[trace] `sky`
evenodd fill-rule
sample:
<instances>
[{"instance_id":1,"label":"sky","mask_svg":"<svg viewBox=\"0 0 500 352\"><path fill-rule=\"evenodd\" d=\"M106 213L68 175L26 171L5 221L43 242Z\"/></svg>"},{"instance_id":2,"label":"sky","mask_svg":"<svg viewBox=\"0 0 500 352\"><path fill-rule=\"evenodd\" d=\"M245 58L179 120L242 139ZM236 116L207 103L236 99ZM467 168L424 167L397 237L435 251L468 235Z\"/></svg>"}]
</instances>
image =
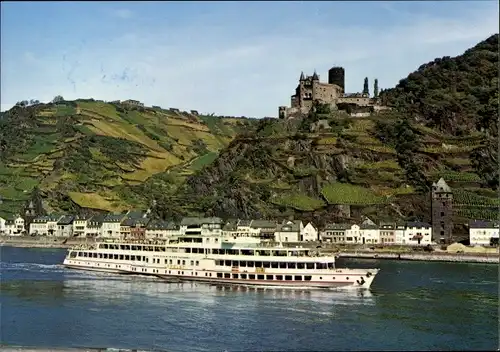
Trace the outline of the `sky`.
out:
<instances>
[{"instance_id":1,"label":"sky","mask_svg":"<svg viewBox=\"0 0 500 352\"><path fill-rule=\"evenodd\" d=\"M498 1L475 1L381 2L256 2L1 2L1 80L0 101L2 111L11 108L17 101L35 99L46 102L61 94L65 99L91 98L109 101L135 99L150 105L231 116L277 116L279 105L289 105L301 72L311 75L316 70L322 81L327 81L327 71L333 66L345 67L347 93L362 91L364 77L369 77L371 87L374 79L378 79L380 88L390 88L421 65L437 57L458 55L500 30Z\"/></svg>"}]
</instances>

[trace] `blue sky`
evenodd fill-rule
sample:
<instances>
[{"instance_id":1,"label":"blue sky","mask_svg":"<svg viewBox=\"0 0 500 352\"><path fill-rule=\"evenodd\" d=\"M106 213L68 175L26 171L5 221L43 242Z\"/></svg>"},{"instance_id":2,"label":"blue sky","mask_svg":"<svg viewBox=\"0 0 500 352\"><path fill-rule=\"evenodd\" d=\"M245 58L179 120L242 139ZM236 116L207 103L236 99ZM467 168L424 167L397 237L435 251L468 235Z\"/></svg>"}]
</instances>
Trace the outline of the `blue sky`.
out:
<instances>
[{"instance_id":1,"label":"blue sky","mask_svg":"<svg viewBox=\"0 0 500 352\"><path fill-rule=\"evenodd\" d=\"M315 68L323 81L327 79L327 70L335 64L346 68L346 92L362 91L363 77L378 78L380 88L391 88L401 79L424 63L444 55L455 56L499 30L498 1L410 2L308 2L1 2L1 106L4 111L23 98L47 101L60 94L66 99L89 98L108 100L121 99L138 99L146 104L227 115L248 116L276 116L278 105L288 105L301 71L311 75Z\"/></svg>"}]
</instances>

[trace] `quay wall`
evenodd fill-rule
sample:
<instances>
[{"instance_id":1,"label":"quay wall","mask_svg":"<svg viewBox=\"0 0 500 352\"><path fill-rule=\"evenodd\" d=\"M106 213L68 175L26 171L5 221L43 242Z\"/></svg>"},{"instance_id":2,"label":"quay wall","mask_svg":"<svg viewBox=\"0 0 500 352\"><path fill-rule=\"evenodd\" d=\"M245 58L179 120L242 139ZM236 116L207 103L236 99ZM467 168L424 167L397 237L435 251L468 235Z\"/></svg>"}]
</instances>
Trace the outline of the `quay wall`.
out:
<instances>
[{"instance_id":1,"label":"quay wall","mask_svg":"<svg viewBox=\"0 0 500 352\"><path fill-rule=\"evenodd\" d=\"M457 262L478 263L500 263L500 258L498 254L494 254L452 253L388 253L346 252L342 252L337 255L343 258L359 258L382 259L400 260L421 261Z\"/></svg>"}]
</instances>

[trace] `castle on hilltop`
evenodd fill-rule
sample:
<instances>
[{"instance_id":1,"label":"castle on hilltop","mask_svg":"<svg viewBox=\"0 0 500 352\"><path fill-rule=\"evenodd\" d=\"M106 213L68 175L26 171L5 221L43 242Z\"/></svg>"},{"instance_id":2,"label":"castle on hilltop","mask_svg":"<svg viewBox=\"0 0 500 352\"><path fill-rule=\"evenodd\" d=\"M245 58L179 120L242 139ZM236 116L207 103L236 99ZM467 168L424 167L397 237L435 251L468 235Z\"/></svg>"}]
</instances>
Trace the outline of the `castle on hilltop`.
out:
<instances>
[{"instance_id":1,"label":"castle on hilltop","mask_svg":"<svg viewBox=\"0 0 500 352\"><path fill-rule=\"evenodd\" d=\"M331 109L345 111L352 116L368 116L372 113L387 109L388 108L381 105L378 96L378 80L375 78L374 87L374 96L370 97L368 85L368 78L365 78L363 92L347 94L344 92L345 84L345 72L343 67L332 67L328 72L328 83L322 83L316 70L312 76L305 76L302 71L299 79L299 83L295 91L295 94L291 96L291 107L279 106L279 119L292 118L307 114L313 106L314 102L331 105Z\"/></svg>"}]
</instances>

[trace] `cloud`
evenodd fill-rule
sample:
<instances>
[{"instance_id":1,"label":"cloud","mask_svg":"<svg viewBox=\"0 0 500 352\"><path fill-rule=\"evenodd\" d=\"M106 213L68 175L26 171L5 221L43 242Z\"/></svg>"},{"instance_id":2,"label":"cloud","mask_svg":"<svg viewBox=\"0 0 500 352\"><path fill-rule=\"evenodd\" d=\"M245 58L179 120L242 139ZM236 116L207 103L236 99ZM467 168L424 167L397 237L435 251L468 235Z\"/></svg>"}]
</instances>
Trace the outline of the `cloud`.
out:
<instances>
[{"instance_id":1,"label":"cloud","mask_svg":"<svg viewBox=\"0 0 500 352\"><path fill-rule=\"evenodd\" d=\"M134 14L131 10L127 9L116 9L111 12L112 16L123 19L128 19L132 18Z\"/></svg>"},{"instance_id":2,"label":"cloud","mask_svg":"<svg viewBox=\"0 0 500 352\"><path fill-rule=\"evenodd\" d=\"M381 88L391 87L422 64L440 56L461 54L468 48L498 31L498 16L492 9L472 9L460 16L433 16L423 13L414 15L405 12L405 20L392 25L368 26L362 23L345 25L332 21L317 23L313 20L294 25L264 30L258 27L265 25L242 20L238 25L204 25L202 21L193 21L174 26L151 20L148 26L129 26L128 32L94 41L90 40L83 50L77 48L65 50L63 67L63 53L46 53L38 58L45 63L44 71L22 75L9 75L5 84L11 89L3 89L2 104L30 98L50 101L58 93L69 99L89 97L106 100L123 99L138 99L149 105L154 105L228 115L263 116L276 116L278 105L288 105L301 71L310 74L316 69L322 80L326 79L328 69L335 64L346 68L346 91L361 91L364 77L378 78ZM8 69L15 73L22 69L21 64L11 62ZM398 11L396 6L391 4L390 11Z\"/></svg>"}]
</instances>

